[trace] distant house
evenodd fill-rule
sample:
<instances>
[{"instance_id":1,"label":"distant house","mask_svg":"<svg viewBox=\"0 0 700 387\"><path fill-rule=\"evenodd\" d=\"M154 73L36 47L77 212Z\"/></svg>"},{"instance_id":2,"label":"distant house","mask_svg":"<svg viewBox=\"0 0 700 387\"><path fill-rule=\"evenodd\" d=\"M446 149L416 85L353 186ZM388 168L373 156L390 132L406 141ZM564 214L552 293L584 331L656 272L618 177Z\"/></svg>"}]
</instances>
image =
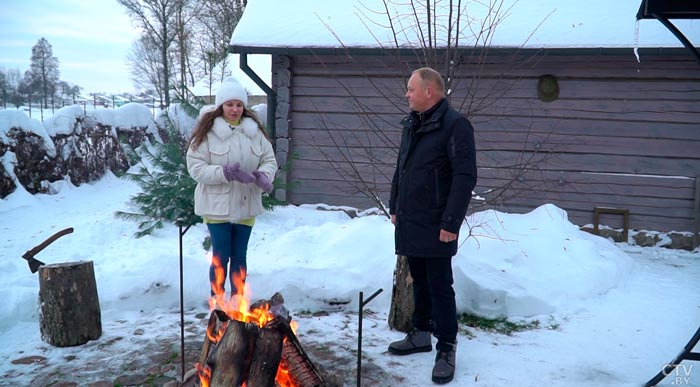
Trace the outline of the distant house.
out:
<instances>
[{"instance_id":1,"label":"distant house","mask_svg":"<svg viewBox=\"0 0 700 387\"><path fill-rule=\"evenodd\" d=\"M472 36L461 40L458 55L437 62L442 73L450 66L450 103L468 116L476 129L479 178L471 210L490 208L510 212L524 212L550 202L566 210L573 224L593 224L595 208L603 209L599 222L616 227L623 225L623 215L605 213L605 207L629 211L629 228L642 230L698 232L700 221L700 64L689 50L659 22L652 20L635 21L640 0L569 2L543 0L494 2L500 9L484 9L485 2L468 2L463 18ZM289 184L284 198L293 204L318 203L364 207L377 206L373 193L386 205L399 139L399 121L408 111L404 97L406 77L427 60L419 42L436 35L436 57L443 57L447 49L439 43L445 29L416 28L412 11L400 7L407 2L388 0L389 20L382 0L282 3L271 0L250 1L232 36L231 50L241 55L270 54L273 110L277 155L281 163L293 160L285 178ZM689 19L678 24L692 42L700 42L700 28ZM448 14L433 11L434 20L447 21Z\"/></svg>"}]
</instances>

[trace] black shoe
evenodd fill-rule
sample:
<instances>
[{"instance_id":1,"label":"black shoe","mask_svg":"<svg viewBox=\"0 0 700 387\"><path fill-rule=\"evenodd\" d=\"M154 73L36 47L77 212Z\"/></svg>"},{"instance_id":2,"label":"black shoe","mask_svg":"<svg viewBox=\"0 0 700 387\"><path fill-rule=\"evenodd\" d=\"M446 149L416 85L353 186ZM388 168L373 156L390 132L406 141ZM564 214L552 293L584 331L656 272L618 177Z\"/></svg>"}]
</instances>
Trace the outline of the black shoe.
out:
<instances>
[{"instance_id":1,"label":"black shoe","mask_svg":"<svg viewBox=\"0 0 700 387\"><path fill-rule=\"evenodd\" d=\"M397 355L407 355L415 353L432 351L432 336L431 332L412 329L406 336L404 339L391 343L388 349L390 353Z\"/></svg>"},{"instance_id":2,"label":"black shoe","mask_svg":"<svg viewBox=\"0 0 700 387\"><path fill-rule=\"evenodd\" d=\"M453 380L455 370L456 358L456 344L448 344L443 348L439 348L436 356L435 363L432 373L432 381L437 384L446 384Z\"/></svg>"}]
</instances>

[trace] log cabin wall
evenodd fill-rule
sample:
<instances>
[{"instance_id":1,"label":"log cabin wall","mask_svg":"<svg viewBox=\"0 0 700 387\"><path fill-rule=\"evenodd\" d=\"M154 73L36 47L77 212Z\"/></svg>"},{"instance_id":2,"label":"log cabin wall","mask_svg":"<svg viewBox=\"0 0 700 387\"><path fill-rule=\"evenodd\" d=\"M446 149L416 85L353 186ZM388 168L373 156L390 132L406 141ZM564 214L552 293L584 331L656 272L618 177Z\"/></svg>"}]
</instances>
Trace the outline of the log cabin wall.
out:
<instances>
[{"instance_id":1,"label":"log cabin wall","mask_svg":"<svg viewBox=\"0 0 700 387\"><path fill-rule=\"evenodd\" d=\"M640 63L630 50L560 51L490 54L486 59L466 54L457 62L451 84L451 105L469 116L475 130L479 176L476 194L486 200L472 200L471 211L492 208L502 211L523 213L548 202L566 210L572 222L579 225L592 224L594 207L624 208L630 211L630 229L698 232L698 177L700 173L700 67L693 57L679 51L642 53ZM404 96L407 77L420 64L408 56L344 55L277 55L273 60L273 86L278 91L277 138L283 140L288 161L286 198L291 204L320 203L368 208L377 206L374 193L386 204L399 141L399 122L408 110ZM559 96L548 103L537 97L538 79L547 73L558 79ZM600 223L621 228L622 217L604 214Z\"/></svg>"}]
</instances>

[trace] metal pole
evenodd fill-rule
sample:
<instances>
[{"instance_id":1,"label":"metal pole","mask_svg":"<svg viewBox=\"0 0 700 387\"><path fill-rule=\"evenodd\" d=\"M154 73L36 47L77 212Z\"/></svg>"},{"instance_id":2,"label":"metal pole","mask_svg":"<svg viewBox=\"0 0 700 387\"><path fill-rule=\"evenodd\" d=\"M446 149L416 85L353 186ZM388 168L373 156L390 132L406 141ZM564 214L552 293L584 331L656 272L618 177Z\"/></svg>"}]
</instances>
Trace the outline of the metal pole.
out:
<instances>
[{"instance_id":1,"label":"metal pole","mask_svg":"<svg viewBox=\"0 0 700 387\"><path fill-rule=\"evenodd\" d=\"M379 294L384 290L380 288L374 293L365 301L363 299L363 292L359 292L359 315L358 330L357 371L357 387L361 387L361 370L362 348L362 330L363 310L364 306L368 303Z\"/></svg>"},{"instance_id":2,"label":"metal pole","mask_svg":"<svg viewBox=\"0 0 700 387\"><path fill-rule=\"evenodd\" d=\"M181 363L181 382L184 382L185 370L185 354L184 331L184 295L183 282L184 284L183 275L183 235L189 230L190 226L187 226L183 232L182 224L178 223L179 233L179 273L180 295L180 335Z\"/></svg>"},{"instance_id":3,"label":"metal pole","mask_svg":"<svg viewBox=\"0 0 700 387\"><path fill-rule=\"evenodd\" d=\"M359 308L358 321L358 340L357 363L357 372L356 379L357 387L361 387L361 362L362 356L361 352L362 348L362 332L363 310L363 292L359 292Z\"/></svg>"},{"instance_id":4,"label":"metal pole","mask_svg":"<svg viewBox=\"0 0 700 387\"><path fill-rule=\"evenodd\" d=\"M695 176L695 184L694 207L694 221L693 240L693 244L694 248L700 246L700 175Z\"/></svg>"},{"instance_id":5,"label":"metal pole","mask_svg":"<svg viewBox=\"0 0 700 387\"><path fill-rule=\"evenodd\" d=\"M181 354L181 382L184 382L185 368L185 361L184 338L184 304L183 281L183 236L182 225L179 225L179 266L180 300L180 316Z\"/></svg>"}]
</instances>

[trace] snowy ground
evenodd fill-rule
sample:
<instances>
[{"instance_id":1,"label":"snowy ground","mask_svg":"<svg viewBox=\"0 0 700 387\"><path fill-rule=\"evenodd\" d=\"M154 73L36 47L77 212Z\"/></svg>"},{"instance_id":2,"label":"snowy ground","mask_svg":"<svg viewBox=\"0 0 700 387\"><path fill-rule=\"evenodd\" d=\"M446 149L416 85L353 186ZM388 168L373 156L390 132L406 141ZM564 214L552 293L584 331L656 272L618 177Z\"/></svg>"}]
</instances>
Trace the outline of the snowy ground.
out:
<instances>
[{"instance_id":1,"label":"snowy ground","mask_svg":"<svg viewBox=\"0 0 700 387\"><path fill-rule=\"evenodd\" d=\"M488 315L508 315L511 320L540 321L540 328L508 336L465 327L459 339L455 386L583 387L598 386L640 386L676 356L700 325L700 253L615 244L577 230L555 206L545 206L527 215L480 213L469 219L477 237L464 241L454 262L459 312L473 311ZM110 175L97 183L76 188L67 183L56 184L57 195L29 195L21 190L0 201L0 277L4 286L0 290L0 386L36 386L37 375L46 375L44 386L66 379L59 371L68 364L82 364L81 385L100 379L98 373L148 355L137 350L166 342L179 352L179 265L177 229L169 226L152 236L134 240L135 224L113 218L114 211L128 209L128 198L139 190L135 185ZM326 368L336 366L354 372L356 358L358 292L364 292L365 298L380 288L385 290L367 305L363 328L363 385L429 386L434 352L398 358L385 352L388 344L404 335L387 327L394 262L391 222L377 215L351 219L343 213L290 206L259 216L250 245L248 279L253 299L268 297L277 290L283 293L298 325L298 335L303 345L326 348L336 359L320 361ZM94 260L104 331L99 339L74 348L54 348L40 339L37 305L38 279L20 256L50 235L66 227L74 227L74 233L60 238L36 257L47 263ZM199 224L184 235L184 284L187 342L201 341L208 293L208 256L201 246L207 230ZM700 386L700 366L687 361L659 385ZM46 360L31 364L12 364L12 360L40 355ZM350 300L346 306L330 306L330 300ZM344 379L344 385L354 385L354 379Z\"/></svg>"}]
</instances>

